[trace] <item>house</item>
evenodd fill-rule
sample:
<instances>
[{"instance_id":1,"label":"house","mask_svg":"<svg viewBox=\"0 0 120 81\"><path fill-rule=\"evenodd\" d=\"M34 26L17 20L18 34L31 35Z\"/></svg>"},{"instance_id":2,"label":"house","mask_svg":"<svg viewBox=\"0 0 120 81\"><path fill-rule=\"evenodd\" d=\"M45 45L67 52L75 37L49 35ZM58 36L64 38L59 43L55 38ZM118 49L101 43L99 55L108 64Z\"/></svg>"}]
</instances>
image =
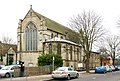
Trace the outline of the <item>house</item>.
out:
<instances>
[{"instance_id":1,"label":"house","mask_svg":"<svg viewBox=\"0 0 120 81\"><path fill-rule=\"evenodd\" d=\"M89 63L90 69L94 69L95 67L100 66L100 53L98 52L91 52L90 61L90 65Z\"/></svg>"},{"instance_id":2,"label":"house","mask_svg":"<svg viewBox=\"0 0 120 81\"><path fill-rule=\"evenodd\" d=\"M0 41L0 64L9 65L18 63L17 62L17 58L16 60L17 56L17 45L13 44L9 44L3 43Z\"/></svg>"},{"instance_id":3,"label":"house","mask_svg":"<svg viewBox=\"0 0 120 81\"><path fill-rule=\"evenodd\" d=\"M101 66L102 65L112 65L113 63L113 61L111 55L105 54L104 54L100 55Z\"/></svg>"}]
</instances>

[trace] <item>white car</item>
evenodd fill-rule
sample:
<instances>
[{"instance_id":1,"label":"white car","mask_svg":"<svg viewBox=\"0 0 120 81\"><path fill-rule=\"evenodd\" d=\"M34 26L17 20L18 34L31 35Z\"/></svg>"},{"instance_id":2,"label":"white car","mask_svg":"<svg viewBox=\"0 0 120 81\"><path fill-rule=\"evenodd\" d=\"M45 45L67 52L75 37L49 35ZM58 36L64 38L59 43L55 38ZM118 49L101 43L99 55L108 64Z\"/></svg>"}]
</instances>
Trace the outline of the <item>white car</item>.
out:
<instances>
[{"instance_id":1,"label":"white car","mask_svg":"<svg viewBox=\"0 0 120 81\"><path fill-rule=\"evenodd\" d=\"M107 72L112 72L112 68L108 65L104 66L106 67Z\"/></svg>"},{"instance_id":2,"label":"white car","mask_svg":"<svg viewBox=\"0 0 120 81\"><path fill-rule=\"evenodd\" d=\"M1 69L0 70L0 76L3 77L8 77L6 78L13 76L14 76L14 69L16 68L20 68L20 65L8 65L10 66L6 66Z\"/></svg>"},{"instance_id":3,"label":"white car","mask_svg":"<svg viewBox=\"0 0 120 81\"><path fill-rule=\"evenodd\" d=\"M0 65L0 69L1 69L6 66L4 65Z\"/></svg>"},{"instance_id":4,"label":"white car","mask_svg":"<svg viewBox=\"0 0 120 81\"><path fill-rule=\"evenodd\" d=\"M113 70L111 71L115 71L115 67L113 65L109 65L109 67Z\"/></svg>"},{"instance_id":5,"label":"white car","mask_svg":"<svg viewBox=\"0 0 120 81\"><path fill-rule=\"evenodd\" d=\"M53 79L60 78L64 78L71 79L71 77L78 78L79 77L79 73L76 71L72 69L74 68L68 67L60 67L58 68L54 71L52 71L52 77Z\"/></svg>"}]
</instances>

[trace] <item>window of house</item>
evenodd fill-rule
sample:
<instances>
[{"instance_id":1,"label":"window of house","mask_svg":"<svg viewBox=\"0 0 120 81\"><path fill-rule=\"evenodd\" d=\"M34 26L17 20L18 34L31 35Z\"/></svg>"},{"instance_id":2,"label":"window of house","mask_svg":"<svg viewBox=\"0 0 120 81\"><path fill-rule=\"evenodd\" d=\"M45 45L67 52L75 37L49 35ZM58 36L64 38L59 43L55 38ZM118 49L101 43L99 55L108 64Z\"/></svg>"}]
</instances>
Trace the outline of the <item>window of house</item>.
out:
<instances>
[{"instance_id":1,"label":"window of house","mask_svg":"<svg viewBox=\"0 0 120 81\"><path fill-rule=\"evenodd\" d=\"M26 38L25 36L26 42L26 51L36 51L37 49L38 42L37 39L37 29L35 25L35 23L34 25L31 21L27 26L25 30L25 34Z\"/></svg>"}]
</instances>

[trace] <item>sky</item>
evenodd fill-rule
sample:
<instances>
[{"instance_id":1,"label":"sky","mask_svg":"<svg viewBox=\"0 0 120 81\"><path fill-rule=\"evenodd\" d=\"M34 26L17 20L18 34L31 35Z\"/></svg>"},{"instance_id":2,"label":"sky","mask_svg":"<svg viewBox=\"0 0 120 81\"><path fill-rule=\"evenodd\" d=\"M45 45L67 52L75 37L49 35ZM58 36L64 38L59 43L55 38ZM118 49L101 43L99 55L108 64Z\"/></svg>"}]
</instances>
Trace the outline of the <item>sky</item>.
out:
<instances>
[{"instance_id":1,"label":"sky","mask_svg":"<svg viewBox=\"0 0 120 81\"><path fill-rule=\"evenodd\" d=\"M119 32L120 30L118 26L117 28L117 22L119 18L120 20L120 0L1 0L0 3L0 36L0 40L2 40L2 37L6 36L7 37L12 38L13 41L17 43L17 30L19 19L23 19L29 10L30 9L30 5L32 5L33 10L39 13L40 14L45 16L65 26L69 27L68 24L71 17L73 17L73 15L81 14L84 10L87 11L93 11L99 15L103 18L103 23L102 23L104 28L111 31L114 34L120 34Z\"/></svg>"}]
</instances>

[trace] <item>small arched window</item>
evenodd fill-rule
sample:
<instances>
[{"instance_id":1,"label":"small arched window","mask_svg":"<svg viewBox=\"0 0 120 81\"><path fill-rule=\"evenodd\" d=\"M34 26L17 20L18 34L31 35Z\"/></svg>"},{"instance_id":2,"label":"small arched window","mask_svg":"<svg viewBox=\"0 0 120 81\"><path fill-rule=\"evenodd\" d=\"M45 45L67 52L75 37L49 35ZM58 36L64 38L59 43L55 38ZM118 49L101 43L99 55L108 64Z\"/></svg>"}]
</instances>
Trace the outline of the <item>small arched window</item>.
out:
<instances>
[{"instance_id":1,"label":"small arched window","mask_svg":"<svg viewBox=\"0 0 120 81\"><path fill-rule=\"evenodd\" d=\"M26 38L25 36L26 41L25 39L26 45L26 51L36 51L37 49L38 42L37 39L38 38L37 35L37 29L35 25L35 23L34 25L31 21L27 26L25 30L25 34Z\"/></svg>"},{"instance_id":2,"label":"small arched window","mask_svg":"<svg viewBox=\"0 0 120 81\"><path fill-rule=\"evenodd\" d=\"M79 48L77 48L77 61L79 61Z\"/></svg>"},{"instance_id":3,"label":"small arched window","mask_svg":"<svg viewBox=\"0 0 120 81\"><path fill-rule=\"evenodd\" d=\"M52 44L49 44L49 54L52 54Z\"/></svg>"},{"instance_id":4,"label":"small arched window","mask_svg":"<svg viewBox=\"0 0 120 81\"><path fill-rule=\"evenodd\" d=\"M57 53L60 54L61 54L61 45L62 44L58 43L57 48Z\"/></svg>"}]
</instances>

